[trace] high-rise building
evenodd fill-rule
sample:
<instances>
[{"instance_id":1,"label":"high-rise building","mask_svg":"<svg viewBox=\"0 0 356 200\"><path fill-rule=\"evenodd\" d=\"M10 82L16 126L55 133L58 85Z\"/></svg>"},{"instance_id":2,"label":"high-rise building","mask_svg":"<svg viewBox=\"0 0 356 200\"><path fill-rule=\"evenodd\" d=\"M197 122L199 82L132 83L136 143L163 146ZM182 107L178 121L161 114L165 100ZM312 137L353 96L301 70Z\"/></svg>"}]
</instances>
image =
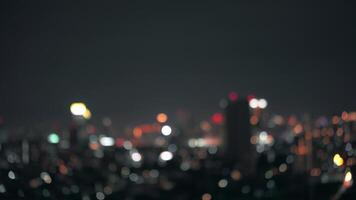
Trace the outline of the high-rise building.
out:
<instances>
[{"instance_id":1,"label":"high-rise building","mask_svg":"<svg viewBox=\"0 0 356 200\"><path fill-rule=\"evenodd\" d=\"M225 155L227 162L231 165L236 165L240 169L242 173L249 174L254 172L255 164L255 156L252 144L250 142L251 135L250 118L250 113L248 101L245 99L238 98L230 101L226 108L225 112L226 128L224 142L224 147Z\"/></svg>"}]
</instances>

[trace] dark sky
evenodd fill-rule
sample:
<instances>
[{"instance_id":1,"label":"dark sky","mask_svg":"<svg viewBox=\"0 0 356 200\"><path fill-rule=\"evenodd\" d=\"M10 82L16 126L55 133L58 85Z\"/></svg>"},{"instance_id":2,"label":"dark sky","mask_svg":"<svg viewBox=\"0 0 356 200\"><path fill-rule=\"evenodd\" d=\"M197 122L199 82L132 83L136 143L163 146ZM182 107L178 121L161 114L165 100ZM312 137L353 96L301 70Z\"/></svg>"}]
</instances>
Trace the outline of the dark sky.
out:
<instances>
[{"instance_id":1,"label":"dark sky","mask_svg":"<svg viewBox=\"0 0 356 200\"><path fill-rule=\"evenodd\" d=\"M186 109L198 116L205 116L218 110L218 101L230 91L234 90L241 94L253 93L268 100L270 111L286 114L308 112L315 114L325 114L356 109L355 71L355 49L356 45L355 4L352 0L326 1L284 1L251 0L226 2L218 1L185 2L181 1L94 1L20 1L5 0L0 3L1 26L0 65L0 114L12 121L36 121L59 118L68 115L68 106L72 101L81 100L86 102L96 116L112 116L122 123L147 119L156 113L162 111L173 113L178 109Z\"/></svg>"}]
</instances>

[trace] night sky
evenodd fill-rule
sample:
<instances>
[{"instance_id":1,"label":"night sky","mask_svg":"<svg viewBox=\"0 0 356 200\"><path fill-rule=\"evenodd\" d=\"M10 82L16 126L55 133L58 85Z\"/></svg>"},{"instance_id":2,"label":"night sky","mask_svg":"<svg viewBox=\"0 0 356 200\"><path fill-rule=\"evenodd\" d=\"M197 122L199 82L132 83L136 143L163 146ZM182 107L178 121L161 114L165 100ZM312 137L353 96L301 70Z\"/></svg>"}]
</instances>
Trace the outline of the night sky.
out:
<instances>
[{"instance_id":1,"label":"night sky","mask_svg":"<svg viewBox=\"0 0 356 200\"><path fill-rule=\"evenodd\" d=\"M269 101L269 109L273 112L285 114L309 112L314 115L335 113L345 110L356 110L356 90L355 49L356 45L355 4L352 0L341 1L284 1L251 0L226 2L218 1L185 2L181 1L89 1L20 1L5 0L0 3L1 26L0 41L0 114L11 122L18 123L34 122L52 119L61 119L69 115L68 105L74 101L84 101L96 117L109 116L121 125L149 120L158 112L166 112L172 114L178 109L188 110L199 118L208 117L212 112L219 111L218 102L230 91L235 91L242 95L252 93Z\"/></svg>"}]
</instances>

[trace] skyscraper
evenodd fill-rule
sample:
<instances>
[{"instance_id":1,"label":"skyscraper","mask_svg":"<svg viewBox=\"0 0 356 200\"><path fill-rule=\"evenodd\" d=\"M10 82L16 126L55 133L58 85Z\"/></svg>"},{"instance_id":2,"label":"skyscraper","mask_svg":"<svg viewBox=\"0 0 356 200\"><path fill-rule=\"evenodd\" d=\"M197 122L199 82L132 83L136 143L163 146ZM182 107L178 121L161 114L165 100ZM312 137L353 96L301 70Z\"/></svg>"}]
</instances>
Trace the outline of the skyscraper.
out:
<instances>
[{"instance_id":1,"label":"skyscraper","mask_svg":"<svg viewBox=\"0 0 356 200\"><path fill-rule=\"evenodd\" d=\"M231 99L225 110L226 118L226 128L224 141L225 153L226 161L231 165L236 165L240 169L242 173L249 174L254 172L255 164L255 158L252 144L250 142L251 133L250 122L250 113L248 101L245 99L240 98L238 99Z\"/></svg>"}]
</instances>

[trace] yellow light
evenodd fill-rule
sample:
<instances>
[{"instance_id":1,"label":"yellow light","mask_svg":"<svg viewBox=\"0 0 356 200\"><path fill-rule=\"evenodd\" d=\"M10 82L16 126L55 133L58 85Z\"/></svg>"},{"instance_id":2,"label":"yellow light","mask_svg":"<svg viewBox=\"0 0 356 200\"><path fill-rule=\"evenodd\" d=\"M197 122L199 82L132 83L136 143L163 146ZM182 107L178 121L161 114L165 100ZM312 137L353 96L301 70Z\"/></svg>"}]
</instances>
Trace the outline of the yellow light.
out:
<instances>
[{"instance_id":1,"label":"yellow light","mask_svg":"<svg viewBox=\"0 0 356 200\"><path fill-rule=\"evenodd\" d=\"M343 165L344 164L344 160L343 159L339 154L335 154L333 158L333 161L335 165L339 167Z\"/></svg>"},{"instance_id":2,"label":"yellow light","mask_svg":"<svg viewBox=\"0 0 356 200\"><path fill-rule=\"evenodd\" d=\"M156 120L160 123L164 123L168 120L168 116L164 113L159 113L158 115L157 113Z\"/></svg>"},{"instance_id":3,"label":"yellow light","mask_svg":"<svg viewBox=\"0 0 356 200\"><path fill-rule=\"evenodd\" d=\"M83 116L85 113L87 109L85 104L80 102L75 102L77 103L72 103L70 107L70 110L73 115L79 116Z\"/></svg>"},{"instance_id":4,"label":"yellow light","mask_svg":"<svg viewBox=\"0 0 356 200\"><path fill-rule=\"evenodd\" d=\"M90 110L88 109L87 108L83 115L84 118L88 120L89 119L91 118L91 114L92 115Z\"/></svg>"}]
</instances>

